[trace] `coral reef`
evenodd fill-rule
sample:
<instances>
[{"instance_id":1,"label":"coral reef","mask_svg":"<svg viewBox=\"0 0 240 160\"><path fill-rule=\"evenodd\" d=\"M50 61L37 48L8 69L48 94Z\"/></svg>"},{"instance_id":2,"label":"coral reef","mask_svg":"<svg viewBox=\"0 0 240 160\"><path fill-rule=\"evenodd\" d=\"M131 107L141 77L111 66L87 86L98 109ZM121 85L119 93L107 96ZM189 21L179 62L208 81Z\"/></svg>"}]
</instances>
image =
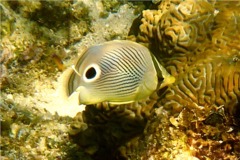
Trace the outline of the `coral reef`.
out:
<instances>
[{"instance_id":1,"label":"coral reef","mask_svg":"<svg viewBox=\"0 0 240 160\"><path fill-rule=\"evenodd\" d=\"M212 159L216 158L221 159L238 159L240 155L239 148L239 126L232 122L233 117L225 114L223 107L218 108L210 107L202 107L200 113L199 109L193 109L185 108L175 117L163 108L158 108L153 111L150 119L144 131L144 135L138 140L137 144L135 143L138 147L134 147L132 150L128 150L127 157L132 157L129 159L150 159L148 158L157 159L205 159L207 158ZM219 117L217 121L212 120L211 124L209 119L215 119L212 117Z\"/></svg>"},{"instance_id":2,"label":"coral reef","mask_svg":"<svg viewBox=\"0 0 240 160\"><path fill-rule=\"evenodd\" d=\"M152 51L171 74L178 78L173 85L169 87L165 93L161 95L157 104L159 108L152 111L152 115L149 119L143 135L139 141L139 148L128 154L139 153L132 159L146 159L150 158L157 159L181 159L188 155L190 159L238 159L240 154L239 149L239 141L240 125L239 121L240 79L240 65L239 61L240 53L239 43L240 37L239 33L240 17L239 2L216 2L194 1L164 1L160 3L157 10L148 10L143 12L142 23L140 27L139 33L135 39L148 44ZM180 149L185 155L180 154ZM164 114L167 110L168 115Z\"/></svg>"},{"instance_id":3,"label":"coral reef","mask_svg":"<svg viewBox=\"0 0 240 160\"><path fill-rule=\"evenodd\" d=\"M165 97L161 99L159 103L166 108L179 112L183 106L186 107L202 106L206 107L210 105L220 106L223 105L231 112L233 113L236 108L240 94L239 84L240 80L239 78L240 74L240 63L234 60L236 54L231 56L226 56L225 52L221 54L220 52L211 55L211 51L205 51L203 58L196 60L195 63L190 66L188 70L186 70L184 74L180 74L176 83L170 87L167 92Z\"/></svg>"},{"instance_id":4,"label":"coral reef","mask_svg":"<svg viewBox=\"0 0 240 160\"><path fill-rule=\"evenodd\" d=\"M139 113L141 113L141 119L145 119L138 126L130 125L133 130L138 130L137 134L131 134L131 130L126 130L123 126L127 125L122 112L112 112L124 106L119 106L110 109L104 105L100 104L93 106L87 106L85 111L77 116L73 126L74 129L78 128L79 132L73 132L72 136L79 141L75 142L90 149L90 152L86 151L96 159L101 155L109 159L226 159L236 159L240 157L239 145L240 123L239 119L240 106L239 108L240 92L240 50L239 45L240 37L239 33L240 17L239 2L215 2L187 0L188 1L175 1L165 0L156 5L155 9L143 11L141 17L136 20L139 22L134 22L132 28L133 30L139 27L138 32L131 30L129 38L135 40L148 46L158 59L166 68L170 73L176 77L176 82L163 90L157 91L158 98L149 100L150 104L135 105L140 108L141 112L138 109L130 110L132 115L135 115L135 120L139 120ZM94 143L85 143L86 135L95 135ZM104 152L110 152L115 153L112 155L105 155ZM129 113L127 105L124 112ZM121 134L127 131L127 136ZM150 110L143 110L146 106ZM101 109L95 109L100 105ZM115 117L121 121L116 121ZM132 122L127 118L129 123ZM114 131L113 126L116 127Z\"/></svg>"},{"instance_id":5,"label":"coral reef","mask_svg":"<svg viewBox=\"0 0 240 160\"><path fill-rule=\"evenodd\" d=\"M174 54L178 54L188 52L193 50L206 40L212 24L213 22L214 8L207 2L203 1L199 1L189 0L184 2L180 1L165 0L158 6L158 10L147 10L143 11L141 19L142 23L139 27L140 31L138 38L142 41L149 43L151 49L152 47L155 51L161 53L161 56L165 56Z\"/></svg>"},{"instance_id":6,"label":"coral reef","mask_svg":"<svg viewBox=\"0 0 240 160\"><path fill-rule=\"evenodd\" d=\"M155 0L153 5L134 2L130 4L123 1L83 0L69 1L37 1L0 1L1 27L0 61L1 65L0 84L1 93L0 102L1 118L1 159L8 159L135 159L238 159L240 155L240 64L240 3L235 1L223 1L167 0L163 1ZM63 70L62 61L68 63L88 46L112 39L126 39L128 30L131 26L129 38L145 45L153 52L163 66L176 78L176 82L167 88L160 89L146 101L138 102L128 105L111 106L105 103L86 106L85 111L78 113L74 119L66 116L59 116L53 112L64 113L69 111L71 106L63 106L56 92L57 79ZM144 7L148 8L133 22L137 15ZM51 113L41 108L45 108L53 113Z\"/></svg>"},{"instance_id":7,"label":"coral reef","mask_svg":"<svg viewBox=\"0 0 240 160\"><path fill-rule=\"evenodd\" d=\"M153 52L165 66L173 76L178 77L177 82L171 86L165 97L160 100L160 103L164 104L168 108L168 106L178 108L177 103L182 106L195 105L203 106L214 105L218 106L225 105L230 111L238 104L239 92L239 76L240 72L239 67L239 46L238 42L240 38L239 33L239 29L240 10L235 6L239 6L239 3L233 2L226 3L220 2L212 4L202 1L192 1L191 0L178 3L165 1L159 5L160 10L146 11L150 13L160 11L162 12L154 17L160 16L160 19L154 18L155 22L150 21L145 25L146 19L153 19L152 15L143 14L142 23L140 26L139 40L141 40L142 33L148 35L148 43L151 43ZM171 20L172 23L165 24L168 18L166 15L172 15L171 18L175 18L176 14L181 14L178 18L182 21L182 17L187 20L191 19L189 24L190 25L193 21L195 26L190 29L192 36L188 36L187 31L183 32L170 32L175 33L184 33L184 34L174 35L175 39L172 36L164 38L158 34L152 34L155 32L164 32L161 35L167 34L169 30L168 28L173 29L174 20ZM143 26L147 27L153 23L157 27L150 30L151 33L146 33L145 30L141 30L142 25ZM184 42L186 50L181 49L180 50L183 36L185 36L186 43ZM162 50L160 52L152 47L158 47L162 49L166 48L166 51ZM189 6L187 10L182 11L182 6ZM180 28L185 26L179 21ZM170 54L174 51L170 58L165 54ZM213 16L213 11L217 12L215 16ZM181 15L185 13L186 14L192 13L190 15ZM171 45L176 42L176 47ZM165 43L166 40L172 43ZM196 17L196 13L201 13ZM213 6L217 8L214 11ZM167 44L166 47L161 46ZM176 109L177 113L180 110ZM173 11L175 14L171 14ZM181 102L176 102L180 100Z\"/></svg>"},{"instance_id":8,"label":"coral reef","mask_svg":"<svg viewBox=\"0 0 240 160\"><path fill-rule=\"evenodd\" d=\"M143 133L143 130L147 122L147 117L150 116L150 112L156 103L158 101L153 97L146 102L139 102L131 105L127 104L118 106L111 106L103 103L95 105L88 105L83 113L78 113L74 119L71 125L70 134L74 141L84 149L84 151L93 157L93 159L123 159L126 157L124 155L126 151L124 146L128 143L128 141L134 140Z\"/></svg>"}]
</instances>

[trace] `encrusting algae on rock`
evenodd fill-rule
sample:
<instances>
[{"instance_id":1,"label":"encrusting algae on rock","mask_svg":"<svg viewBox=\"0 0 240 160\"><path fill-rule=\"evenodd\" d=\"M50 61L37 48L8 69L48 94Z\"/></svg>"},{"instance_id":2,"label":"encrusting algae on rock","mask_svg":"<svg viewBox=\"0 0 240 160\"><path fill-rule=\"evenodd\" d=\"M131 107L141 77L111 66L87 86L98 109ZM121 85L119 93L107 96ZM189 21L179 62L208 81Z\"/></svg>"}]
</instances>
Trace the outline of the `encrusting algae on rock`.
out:
<instances>
[{"instance_id":1,"label":"encrusting algae on rock","mask_svg":"<svg viewBox=\"0 0 240 160\"><path fill-rule=\"evenodd\" d=\"M1 46L4 50L5 59L0 61L4 63L6 76L10 75L14 78L24 74L19 72L17 76L13 75L12 66L19 67L18 63L22 56L23 62L34 62L20 72L24 72L31 69L26 79L30 79L33 72L41 71L40 79L36 77L42 86L35 85L37 81L32 82L26 95L26 83L17 83L9 79L10 84L21 84L22 89L5 86L7 93L2 93L1 108L1 113L7 113L2 116L3 131L0 140L7 143L1 144L1 152L3 157L10 159L17 156L27 159L96 159L232 159L238 159L240 155L240 68L240 48L239 44L240 38L239 33L240 29L240 3L233 1L196 1L192 0L180 1L155 1L149 9L143 11L141 16L132 24L132 29L128 38L148 47L163 67L177 80L167 88L160 89L149 99L140 101L133 104L125 104L114 106L103 103L87 105L84 111L77 114L74 119L57 115L53 116L48 112L44 112L37 109L26 109L25 105L33 107L45 106L61 107L47 101L52 96L48 93L56 89L52 82L60 73L47 70L47 68L39 69L46 64L52 64L50 60L59 51L49 47L52 45L60 50L70 48L64 52L68 58L75 57L86 47L115 39L126 39L126 32L130 27L126 23L133 22L133 17L126 11L133 11L121 3L113 1L104 7L102 1L87 1L82 0L72 4L65 2L50 2L36 1L36 3L25 2L1 2L1 6L5 7L0 14L12 14L4 25L5 26L3 44L11 44ZM18 32L12 26L15 19L22 25L19 21L28 22L33 12L37 16L27 25L34 26L45 35L43 39L38 39L38 44L28 43L27 47L13 41L7 41ZM69 42L66 38L68 25L66 20L62 29L60 23L61 19L56 20L54 26L46 19L40 19L43 15L43 9L49 10L53 8L63 9L66 14L59 16L65 19L69 13L75 18L70 24L74 30ZM35 42L37 36L30 35L26 38L28 42ZM23 92L28 98L20 98L16 95ZM46 84L50 84L52 90L42 89ZM23 4L28 3L33 7L29 11ZM73 6L74 16L69 10L66 6ZM52 75L52 80L44 81L48 75ZM79 26L85 26L82 32L78 31ZM32 51L41 54L34 58ZM40 96L43 91L49 97ZM82 15L88 15L86 19L81 19ZM24 58L23 52L30 54ZM8 47L16 45L20 46L15 48ZM58 11L54 12L53 17L57 15ZM20 58L16 62L15 55ZM69 136L67 129L70 125ZM52 28L51 33L47 27ZM21 16L25 19L18 20ZM71 108L65 108L66 112ZM80 40L81 43L74 43ZM34 105L28 102L33 101ZM39 67L35 68L36 63Z\"/></svg>"}]
</instances>

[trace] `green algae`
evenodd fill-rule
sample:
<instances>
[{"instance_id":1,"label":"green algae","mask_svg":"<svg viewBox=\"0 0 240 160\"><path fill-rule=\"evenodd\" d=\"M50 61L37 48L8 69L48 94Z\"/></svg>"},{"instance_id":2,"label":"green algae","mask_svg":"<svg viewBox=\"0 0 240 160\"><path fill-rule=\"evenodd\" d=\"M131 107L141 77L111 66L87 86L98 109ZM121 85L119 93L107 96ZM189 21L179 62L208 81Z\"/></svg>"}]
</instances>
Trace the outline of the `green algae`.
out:
<instances>
[{"instance_id":1,"label":"green algae","mask_svg":"<svg viewBox=\"0 0 240 160\"><path fill-rule=\"evenodd\" d=\"M64 47L79 40L88 32L91 18L88 17L89 9L85 6L74 6L73 12L70 6L72 4L68 1L8 1L1 4L2 9L1 29L2 41L1 48L10 50L10 52L13 52L14 56L21 57L26 55L22 55L22 52L26 51L30 47L35 46L39 46L47 48L50 46L59 46Z\"/></svg>"},{"instance_id":2,"label":"green algae","mask_svg":"<svg viewBox=\"0 0 240 160\"><path fill-rule=\"evenodd\" d=\"M121 4L121 2L117 0L102 0L103 5L106 11L109 12L117 12Z\"/></svg>"},{"instance_id":3,"label":"green algae","mask_svg":"<svg viewBox=\"0 0 240 160\"><path fill-rule=\"evenodd\" d=\"M7 84L11 84L9 90L16 92L22 91L24 94L28 89L24 90L15 88L23 88L28 83L29 77L37 77L33 75L25 76L20 73L29 73L31 68L23 68L24 72L22 72L20 68L29 63L34 69L33 65L39 66L38 62L41 61L42 68L47 68L43 66L49 66L48 73L55 72L54 67L56 68L56 64L53 62L52 55L59 55L63 58L66 58L61 55L64 48L69 46L70 44L80 40L89 30L89 26L91 23L91 19L89 16L89 10L87 6L81 5L75 5L72 10L70 1L4 1L0 3L1 11L1 28L0 26L1 40L0 49L2 53L0 60L1 64L1 68L5 68L6 74L1 75L1 88L6 88ZM27 83L21 83L26 81Z\"/></svg>"}]
</instances>

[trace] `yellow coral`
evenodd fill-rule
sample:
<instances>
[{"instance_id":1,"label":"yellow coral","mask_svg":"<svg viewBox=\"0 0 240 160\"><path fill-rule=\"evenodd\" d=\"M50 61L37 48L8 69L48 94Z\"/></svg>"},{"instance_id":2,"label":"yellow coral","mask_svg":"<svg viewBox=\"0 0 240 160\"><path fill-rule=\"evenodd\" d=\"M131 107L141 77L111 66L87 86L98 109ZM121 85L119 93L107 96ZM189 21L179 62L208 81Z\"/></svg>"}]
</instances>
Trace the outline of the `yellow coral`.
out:
<instances>
[{"instance_id":1,"label":"yellow coral","mask_svg":"<svg viewBox=\"0 0 240 160\"><path fill-rule=\"evenodd\" d=\"M223 2L219 1L211 2L205 1L185 0L187 1L162 1L159 5L157 10L149 10L143 11L140 29L136 41L140 41L148 44L158 59L172 75L176 77L176 82L168 88L166 92L160 95L157 105L160 107L156 110L152 110L152 117L150 117L143 136L139 141L139 146L143 146L140 153L137 152L137 156L146 159L150 158L154 155L159 158L174 159L177 154L175 150L179 151L186 146L186 143L190 145L187 149L192 156L199 158L223 158L236 159L239 155L239 139L234 137L239 137L239 114L240 110L239 106L240 94L240 47L239 43L240 39L240 2L226 1ZM207 122L213 114L217 120L217 123ZM223 114L214 113L216 108L223 110ZM162 113L167 110L170 117ZM231 128L233 124L238 126ZM169 120L162 122L165 118ZM146 154L151 152L151 156ZM164 130L168 130L169 134ZM171 135L172 131L175 134ZM184 138L188 139L185 142ZM164 139L167 139L167 143ZM170 149L177 148L174 150Z\"/></svg>"},{"instance_id":2,"label":"yellow coral","mask_svg":"<svg viewBox=\"0 0 240 160\"><path fill-rule=\"evenodd\" d=\"M215 106L225 105L232 113L238 102L238 97L240 97L240 63L237 61L235 61L233 56L227 57L223 55L220 56L216 55L211 57L202 59L196 62L190 67L188 71L180 75L177 83L174 84L163 99L159 102L167 108L168 108L177 112L182 109L182 107L194 106L198 105L202 106L217 105Z\"/></svg>"},{"instance_id":3,"label":"yellow coral","mask_svg":"<svg viewBox=\"0 0 240 160\"><path fill-rule=\"evenodd\" d=\"M147 10L143 11L142 17L142 23L139 28L140 28L140 33L139 38L140 40L144 39L150 43L152 43L152 47L166 54L184 53L190 50L193 50L208 38L208 36L213 20L214 10L211 4L205 1L200 1L188 0L183 2L179 1L174 1L172 2L168 1L164 1L159 5L158 10Z\"/></svg>"}]
</instances>

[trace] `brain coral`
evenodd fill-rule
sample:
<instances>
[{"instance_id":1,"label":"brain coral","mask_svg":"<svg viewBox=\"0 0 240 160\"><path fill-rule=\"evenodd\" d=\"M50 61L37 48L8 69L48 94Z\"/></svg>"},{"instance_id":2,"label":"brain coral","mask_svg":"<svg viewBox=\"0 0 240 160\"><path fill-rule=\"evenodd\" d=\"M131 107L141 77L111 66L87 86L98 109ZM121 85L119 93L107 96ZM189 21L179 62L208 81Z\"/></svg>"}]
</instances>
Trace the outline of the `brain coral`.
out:
<instances>
[{"instance_id":1,"label":"brain coral","mask_svg":"<svg viewBox=\"0 0 240 160\"><path fill-rule=\"evenodd\" d=\"M176 82L169 86L165 91L161 90L157 91L158 96L145 102L137 103L131 106L127 105L114 107L104 106L102 103L95 106L87 106L87 108L76 122L72 126L74 133L72 134L79 144L86 147L89 154L93 154L95 160L100 155L110 159L216 159L237 159L240 155L240 116L240 43L240 2L215 2L188 0L184 1L168 0L160 2L155 10L147 10L143 11L138 33L135 38L137 42L142 42L148 45L160 62L170 73L176 77ZM85 143L84 137L94 137L93 141ZM104 152L111 151L112 155L104 155ZM87 124L88 128L83 129Z\"/></svg>"},{"instance_id":2,"label":"brain coral","mask_svg":"<svg viewBox=\"0 0 240 160\"><path fill-rule=\"evenodd\" d=\"M213 22L214 9L211 4L205 1L201 1L189 0L181 2L182 1L172 1L168 0L163 2L158 6L158 10L147 10L143 11L142 17L141 21L139 39L146 41L151 44L149 45L164 55L170 55L178 53L182 53L193 50L208 38L208 34L210 29Z\"/></svg>"},{"instance_id":3,"label":"brain coral","mask_svg":"<svg viewBox=\"0 0 240 160\"><path fill-rule=\"evenodd\" d=\"M190 66L188 68L185 72L179 75L177 82L173 84L167 92L165 97L160 100L160 103L167 108L174 108L175 111L179 111L179 108L190 106L204 106L206 107L210 105L220 106L223 105L227 107L232 112L239 102L240 94L240 63L237 57L236 57L238 53L229 56L224 54L212 54L211 51L205 51L204 55L199 56L198 60ZM210 54L212 56L207 56Z\"/></svg>"},{"instance_id":4,"label":"brain coral","mask_svg":"<svg viewBox=\"0 0 240 160\"><path fill-rule=\"evenodd\" d=\"M159 109L153 110L148 123L145 129L145 134L138 145L146 147L138 156L142 158L176 158L176 151L167 148L171 148L187 150L187 153L201 159L208 158L222 158L237 159L240 154L239 144L240 108L240 47L239 43L240 39L240 3L231 1L218 2L210 3L206 1L193 1L192 0L175 2L165 1L159 4L158 10L147 10L142 16L142 23L137 37L137 41L148 43L150 48L169 72L177 78L176 82L159 98L157 105L169 111L169 117L159 113ZM170 133L158 132L161 130L165 130ZM181 143L187 140L187 146ZM218 112L223 108L222 114ZM160 156L164 152L166 156Z\"/></svg>"}]
</instances>

